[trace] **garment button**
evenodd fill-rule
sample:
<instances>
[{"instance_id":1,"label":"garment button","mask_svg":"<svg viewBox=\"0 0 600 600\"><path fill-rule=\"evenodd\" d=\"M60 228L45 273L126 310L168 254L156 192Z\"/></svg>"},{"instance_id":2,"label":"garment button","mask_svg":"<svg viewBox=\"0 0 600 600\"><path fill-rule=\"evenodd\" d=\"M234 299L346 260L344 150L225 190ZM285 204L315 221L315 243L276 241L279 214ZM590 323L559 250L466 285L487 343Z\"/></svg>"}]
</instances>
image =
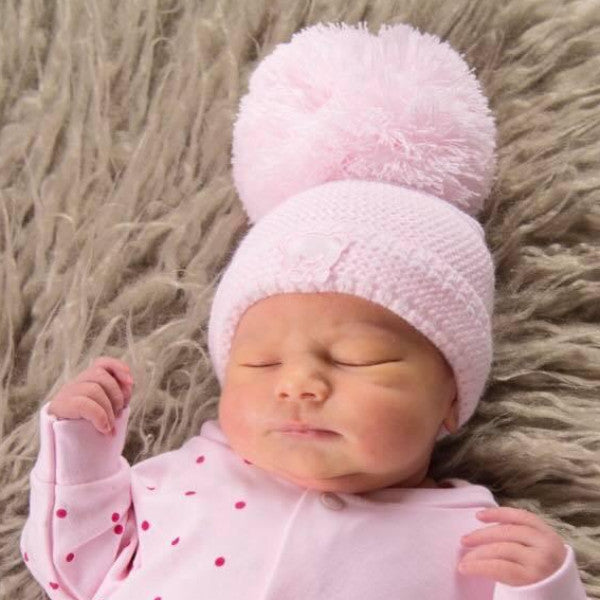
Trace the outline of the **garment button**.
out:
<instances>
[{"instance_id":1,"label":"garment button","mask_svg":"<svg viewBox=\"0 0 600 600\"><path fill-rule=\"evenodd\" d=\"M346 503L342 498L335 494L330 492L325 492L321 494L320 499L323 505L333 510L340 510L344 507Z\"/></svg>"}]
</instances>

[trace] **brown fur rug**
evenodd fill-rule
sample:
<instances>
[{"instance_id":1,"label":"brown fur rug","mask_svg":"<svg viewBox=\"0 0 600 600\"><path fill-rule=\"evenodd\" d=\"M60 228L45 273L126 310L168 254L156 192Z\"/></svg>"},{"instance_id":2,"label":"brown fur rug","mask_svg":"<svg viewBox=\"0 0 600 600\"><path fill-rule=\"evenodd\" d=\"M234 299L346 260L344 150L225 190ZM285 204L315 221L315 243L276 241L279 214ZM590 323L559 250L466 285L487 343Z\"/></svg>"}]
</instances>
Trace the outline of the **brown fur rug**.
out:
<instances>
[{"instance_id":1,"label":"brown fur rug","mask_svg":"<svg viewBox=\"0 0 600 600\"><path fill-rule=\"evenodd\" d=\"M91 0L3 0L0 9L0 598L33 600L45 597L22 563L18 540L28 508L28 476L37 453L37 412L55 388L102 353L123 358L131 365L136 384L125 456L132 463L179 446L215 413L219 390L207 354L206 331L210 302L218 277L247 224L233 187L230 166L232 125L249 76L258 61L297 30L320 21L367 22L375 33L382 23L407 22L450 41L475 68L491 100L499 128L499 173L482 219L497 267L497 299L494 326L495 358L490 382L475 416L457 435L438 444L432 465L433 477L456 476L490 487L500 504L521 507L543 516L574 548L589 597L600 599L600 8L599 0L209 0L147 1Z\"/></svg>"}]
</instances>

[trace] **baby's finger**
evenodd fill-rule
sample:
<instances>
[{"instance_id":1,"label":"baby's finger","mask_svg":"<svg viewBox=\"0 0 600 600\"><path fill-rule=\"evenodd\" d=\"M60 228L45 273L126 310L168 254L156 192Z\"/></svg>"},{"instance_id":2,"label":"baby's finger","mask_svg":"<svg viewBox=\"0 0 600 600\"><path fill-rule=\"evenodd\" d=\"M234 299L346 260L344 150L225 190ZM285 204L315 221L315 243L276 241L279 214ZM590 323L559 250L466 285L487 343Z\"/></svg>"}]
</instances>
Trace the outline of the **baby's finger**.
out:
<instances>
[{"instance_id":1,"label":"baby's finger","mask_svg":"<svg viewBox=\"0 0 600 600\"><path fill-rule=\"evenodd\" d=\"M133 383L133 378L127 364L120 360L109 357L100 357L94 361L91 369L99 367L111 374L119 383L122 390L130 396ZM128 401L127 399L126 404L127 406Z\"/></svg>"},{"instance_id":2,"label":"baby's finger","mask_svg":"<svg viewBox=\"0 0 600 600\"><path fill-rule=\"evenodd\" d=\"M93 401L88 397L84 396L73 396L66 399L57 399L52 402L48 408L48 412L61 418L72 419L84 419L92 423L97 430L102 433L108 433L112 431L113 426L107 413L101 405Z\"/></svg>"},{"instance_id":3,"label":"baby's finger","mask_svg":"<svg viewBox=\"0 0 600 600\"><path fill-rule=\"evenodd\" d=\"M474 560L493 559L502 559L517 563L525 566L533 561L531 557L534 556L535 551L520 544L508 542L501 542L499 543L490 543L475 547L462 556L460 563L463 564Z\"/></svg>"},{"instance_id":4,"label":"baby's finger","mask_svg":"<svg viewBox=\"0 0 600 600\"><path fill-rule=\"evenodd\" d=\"M111 428L115 425L115 414L111 403L106 393L100 384L96 382L82 381L84 382L75 382L62 388L57 396L57 400L68 399L79 397L87 397L88 403L92 404L96 403L101 407L108 417Z\"/></svg>"},{"instance_id":5,"label":"baby's finger","mask_svg":"<svg viewBox=\"0 0 600 600\"><path fill-rule=\"evenodd\" d=\"M93 361L92 366L96 365L113 369L116 369L125 373L129 373L130 371L129 366L123 361L119 359L113 357L105 356L100 356Z\"/></svg>"},{"instance_id":6,"label":"baby's finger","mask_svg":"<svg viewBox=\"0 0 600 600\"><path fill-rule=\"evenodd\" d=\"M501 559L485 559L483 560L477 560L461 562L459 565L460 572L465 575L484 577L503 584L514 586L521 586L529 583L533 583L527 571L522 565Z\"/></svg>"},{"instance_id":7,"label":"baby's finger","mask_svg":"<svg viewBox=\"0 0 600 600\"><path fill-rule=\"evenodd\" d=\"M524 525L532 527L543 533L549 533L555 531L539 517L530 511L513 507L491 507L477 512L476 517L480 520L486 522L494 522L518 525Z\"/></svg>"},{"instance_id":8,"label":"baby's finger","mask_svg":"<svg viewBox=\"0 0 600 600\"><path fill-rule=\"evenodd\" d=\"M476 530L461 538L461 544L468 547L497 542L516 542L531 547L538 547L543 546L546 536L539 531L528 526L510 525L493 525L488 527Z\"/></svg>"},{"instance_id":9,"label":"baby's finger","mask_svg":"<svg viewBox=\"0 0 600 600\"><path fill-rule=\"evenodd\" d=\"M126 384L122 384L110 373L106 369L99 367L93 367L81 373L75 380L79 383L97 383L101 386L111 402L115 414L120 414L130 394L130 390Z\"/></svg>"},{"instance_id":10,"label":"baby's finger","mask_svg":"<svg viewBox=\"0 0 600 600\"><path fill-rule=\"evenodd\" d=\"M110 357L99 357L94 362L92 366L98 366L104 368L113 374L117 379L125 381L133 381L133 380L129 366L121 360Z\"/></svg>"}]
</instances>

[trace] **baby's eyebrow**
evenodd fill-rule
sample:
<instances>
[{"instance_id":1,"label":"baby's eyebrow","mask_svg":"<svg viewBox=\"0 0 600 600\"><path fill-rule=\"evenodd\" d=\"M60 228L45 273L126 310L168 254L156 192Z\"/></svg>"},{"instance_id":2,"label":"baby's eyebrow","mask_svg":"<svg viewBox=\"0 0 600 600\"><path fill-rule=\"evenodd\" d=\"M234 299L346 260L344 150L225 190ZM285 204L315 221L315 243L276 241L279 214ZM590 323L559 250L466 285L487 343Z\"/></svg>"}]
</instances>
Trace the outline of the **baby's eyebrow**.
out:
<instances>
[{"instance_id":1,"label":"baby's eyebrow","mask_svg":"<svg viewBox=\"0 0 600 600\"><path fill-rule=\"evenodd\" d=\"M368 331L377 337L386 339L398 343L409 336L404 336L399 332L395 331L390 327L375 321L347 321L345 322L336 324L335 332L331 337L331 341L350 335ZM265 340L265 334L252 331L238 336L236 341L239 343L245 343L260 342Z\"/></svg>"},{"instance_id":2,"label":"baby's eyebrow","mask_svg":"<svg viewBox=\"0 0 600 600\"><path fill-rule=\"evenodd\" d=\"M364 330L367 329L381 337L385 337L395 341L401 341L402 337L400 333L396 332L386 325L371 321L353 321L347 323L340 329L346 331L353 329L360 329Z\"/></svg>"}]
</instances>

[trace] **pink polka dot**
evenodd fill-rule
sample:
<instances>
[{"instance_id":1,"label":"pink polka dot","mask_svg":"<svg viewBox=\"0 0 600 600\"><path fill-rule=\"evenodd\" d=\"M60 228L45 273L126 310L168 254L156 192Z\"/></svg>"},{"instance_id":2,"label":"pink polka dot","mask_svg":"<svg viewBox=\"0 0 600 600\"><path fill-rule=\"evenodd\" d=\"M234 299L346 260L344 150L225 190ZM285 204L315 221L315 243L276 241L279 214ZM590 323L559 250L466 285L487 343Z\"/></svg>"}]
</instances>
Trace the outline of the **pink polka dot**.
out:
<instances>
[{"instance_id":1,"label":"pink polka dot","mask_svg":"<svg viewBox=\"0 0 600 600\"><path fill-rule=\"evenodd\" d=\"M198 456L196 460L196 463L203 463L205 459L204 455L200 455L202 456Z\"/></svg>"},{"instance_id":2,"label":"pink polka dot","mask_svg":"<svg viewBox=\"0 0 600 600\"><path fill-rule=\"evenodd\" d=\"M120 524L119 524L115 526L113 530L115 534L121 534L123 531L123 526Z\"/></svg>"},{"instance_id":3,"label":"pink polka dot","mask_svg":"<svg viewBox=\"0 0 600 600\"><path fill-rule=\"evenodd\" d=\"M24 560L27 562L29 559L27 552L25 552L24 555Z\"/></svg>"},{"instance_id":4,"label":"pink polka dot","mask_svg":"<svg viewBox=\"0 0 600 600\"><path fill-rule=\"evenodd\" d=\"M115 512L113 514L112 512L111 518L113 522L117 522L119 519L119 514Z\"/></svg>"},{"instance_id":5,"label":"pink polka dot","mask_svg":"<svg viewBox=\"0 0 600 600\"><path fill-rule=\"evenodd\" d=\"M173 546L178 544L180 539L179 537L178 537L173 540L172 539L171 545L173 545Z\"/></svg>"},{"instance_id":6,"label":"pink polka dot","mask_svg":"<svg viewBox=\"0 0 600 600\"><path fill-rule=\"evenodd\" d=\"M225 558L223 557L218 557L215 561L215 565L219 567L221 567L225 562Z\"/></svg>"},{"instance_id":7,"label":"pink polka dot","mask_svg":"<svg viewBox=\"0 0 600 600\"><path fill-rule=\"evenodd\" d=\"M197 493L194 491L186 491L185 494L187 496L195 495Z\"/></svg>"},{"instance_id":8,"label":"pink polka dot","mask_svg":"<svg viewBox=\"0 0 600 600\"><path fill-rule=\"evenodd\" d=\"M244 459L244 462L249 465L250 465L254 464L252 463L246 459Z\"/></svg>"},{"instance_id":9,"label":"pink polka dot","mask_svg":"<svg viewBox=\"0 0 600 600\"><path fill-rule=\"evenodd\" d=\"M150 525L148 521L143 521L141 525L141 527L144 531L149 529Z\"/></svg>"},{"instance_id":10,"label":"pink polka dot","mask_svg":"<svg viewBox=\"0 0 600 600\"><path fill-rule=\"evenodd\" d=\"M66 510L61 508L56 511L56 513L55 513L58 518L64 518L67 516L67 512Z\"/></svg>"},{"instance_id":11,"label":"pink polka dot","mask_svg":"<svg viewBox=\"0 0 600 600\"><path fill-rule=\"evenodd\" d=\"M54 590L58 589L59 586L58 583L54 582L49 582L50 587Z\"/></svg>"},{"instance_id":12,"label":"pink polka dot","mask_svg":"<svg viewBox=\"0 0 600 600\"><path fill-rule=\"evenodd\" d=\"M162 600L162 598L160 597L155 597L154 600Z\"/></svg>"},{"instance_id":13,"label":"pink polka dot","mask_svg":"<svg viewBox=\"0 0 600 600\"><path fill-rule=\"evenodd\" d=\"M69 562L71 562L74 558L75 557L74 553L69 553L66 557L66 561Z\"/></svg>"},{"instance_id":14,"label":"pink polka dot","mask_svg":"<svg viewBox=\"0 0 600 600\"><path fill-rule=\"evenodd\" d=\"M235 508L237 509L241 509L245 507L246 505L247 504L243 501L239 501L235 503Z\"/></svg>"}]
</instances>

